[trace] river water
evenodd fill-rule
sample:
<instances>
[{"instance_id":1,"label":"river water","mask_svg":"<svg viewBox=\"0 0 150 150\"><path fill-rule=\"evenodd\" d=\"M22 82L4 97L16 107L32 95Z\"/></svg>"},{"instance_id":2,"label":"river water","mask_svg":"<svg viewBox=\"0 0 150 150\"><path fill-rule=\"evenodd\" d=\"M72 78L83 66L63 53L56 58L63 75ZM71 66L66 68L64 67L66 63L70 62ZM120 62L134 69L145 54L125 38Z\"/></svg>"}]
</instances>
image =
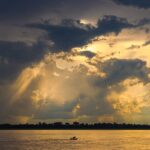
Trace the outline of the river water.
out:
<instances>
[{"instance_id":1,"label":"river water","mask_svg":"<svg viewBox=\"0 0 150 150\"><path fill-rule=\"evenodd\" d=\"M150 150L150 130L97 130L22 130L16 131L14 130L10 131L6 130L2 130L1 132L0 130L0 150ZM74 136L78 137L78 140L74 141L69 139Z\"/></svg>"}]
</instances>

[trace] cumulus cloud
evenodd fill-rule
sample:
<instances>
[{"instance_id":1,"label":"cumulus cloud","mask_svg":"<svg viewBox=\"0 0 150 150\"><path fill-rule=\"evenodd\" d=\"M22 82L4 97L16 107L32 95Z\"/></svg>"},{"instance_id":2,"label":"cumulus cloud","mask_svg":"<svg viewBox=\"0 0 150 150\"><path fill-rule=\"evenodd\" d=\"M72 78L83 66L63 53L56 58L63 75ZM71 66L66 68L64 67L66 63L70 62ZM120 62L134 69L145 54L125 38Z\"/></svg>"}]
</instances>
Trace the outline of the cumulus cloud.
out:
<instances>
[{"instance_id":1,"label":"cumulus cloud","mask_svg":"<svg viewBox=\"0 0 150 150\"><path fill-rule=\"evenodd\" d=\"M97 74L88 74L88 70L85 66L81 66L75 69L71 72L65 71L59 73L60 76L57 76L57 82L61 77L61 81L53 84L56 89L54 89L55 93L49 93L49 99L51 99L41 110L36 117L40 120L40 113L44 114L43 117L47 116L54 119L60 118L69 119L73 119L82 118L84 115L88 118L96 118L98 122L98 118L107 115L114 116L115 120L118 121L124 119L118 118L119 114L115 118L116 113L121 113L128 110L129 108L128 112L133 112L142 107L137 102L136 109L132 109L135 107L135 103L132 99L124 103L124 105L122 104L121 99L116 99L117 97L113 97L110 102L108 97L111 93L116 92L116 95L119 97L120 94L126 91L126 87L123 83L125 80L130 79L132 80L137 79L144 84L149 84L149 78L148 76L149 72L149 68L147 68L145 62L137 59L132 60L124 59L111 59L113 60L108 60L103 63L98 64L97 69L99 69L98 73L99 72L103 72L106 76L101 77ZM46 87L50 90L51 88L50 86ZM59 101L62 103L55 103ZM54 94L53 99L52 94ZM128 107L125 106L128 104ZM63 77L67 76L67 78Z\"/></svg>"},{"instance_id":2,"label":"cumulus cloud","mask_svg":"<svg viewBox=\"0 0 150 150\"><path fill-rule=\"evenodd\" d=\"M131 60L129 59L113 59L107 60L103 62L98 62L95 66L97 69L97 73L90 73L89 68L83 65L77 66L71 70L65 69L60 69L57 65L57 61L52 60L49 55L46 59L32 68L28 68L24 69L18 78L10 84L5 84L5 91L7 88L8 95L1 86L0 88L1 98L1 102L4 104L2 109L0 109L0 117L2 121L15 121L14 118L20 118L24 117L28 121L41 120L55 120L59 119L68 120L82 120L86 121L86 119L93 118L96 122L100 118L106 118L103 116L113 116L115 121L123 120L122 112L126 112L128 108L130 113L142 108L141 104L136 103L136 108L138 109L133 109L135 102L124 101L123 104L119 98L119 95L126 91L126 86L123 82L130 78L131 80L138 79L141 84L149 84L149 69L144 61L136 59ZM105 76L99 76L99 73L103 73ZM113 93L116 93L116 96L113 96ZM126 103L128 106L126 108ZM18 120L19 122L22 120Z\"/></svg>"}]
</instances>

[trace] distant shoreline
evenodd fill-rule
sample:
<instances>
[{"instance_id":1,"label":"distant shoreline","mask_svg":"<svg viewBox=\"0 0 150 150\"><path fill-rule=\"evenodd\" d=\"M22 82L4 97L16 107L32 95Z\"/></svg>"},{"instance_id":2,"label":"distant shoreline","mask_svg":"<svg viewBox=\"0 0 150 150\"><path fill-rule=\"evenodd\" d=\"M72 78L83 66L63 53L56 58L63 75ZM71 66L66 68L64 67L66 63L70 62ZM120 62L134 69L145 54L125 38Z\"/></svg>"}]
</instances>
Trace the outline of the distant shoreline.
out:
<instances>
[{"instance_id":1,"label":"distant shoreline","mask_svg":"<svg viewBox=\"0 0 150 150\"><path fill-rule=\"evenodd\" d=\"M98 130L96 131L101 130L106 130L110 131L108 130L114 131L125 130L123 131L130 130L134 131L135 130L136 131L137 130L141 131L139 130L143 131L141 130L150 130L150 129L17 129L11 128L13 129L0 129L0 131L14 131L12 130L16 131L27 130L28 131L29 130L33 131L36 130L34 131L39 130L39 131L42 130L40 131L45 130L55 130L53 131L58 130L65 130L63 131L67 130L65 131L70 130L75 131L76 130L78 131L83 130L81 131L86 130L84 131L88 130L91 131L89 130L93 131L96 130L94 131Z\"/></svg>"},{"instance_id":2,"label":"distant shoreline","mask_svg":"<svg viewBox=\"0 0 150 150\"><path fill-rule=\"evenodd\" d=\"M47 123L29 124L0 124L0 130L150 130L150 125L134 124L128 124L122 123L124 124L110 123L101 123L87 124L75 122L71 124L70 123L54 122L56 123L47 124Z\"/></svg>"}]
</instances>

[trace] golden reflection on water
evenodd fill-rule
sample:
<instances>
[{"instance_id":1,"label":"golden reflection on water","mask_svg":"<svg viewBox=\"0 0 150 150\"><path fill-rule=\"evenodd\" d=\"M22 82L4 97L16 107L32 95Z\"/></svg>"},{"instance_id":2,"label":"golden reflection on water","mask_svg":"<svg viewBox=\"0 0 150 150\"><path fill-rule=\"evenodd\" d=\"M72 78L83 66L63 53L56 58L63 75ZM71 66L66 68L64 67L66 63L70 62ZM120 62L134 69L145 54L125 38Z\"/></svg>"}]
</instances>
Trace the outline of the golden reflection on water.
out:
<instances>
[{"instance_id":1,"label":"golden reflection on water","mask_svg":"<svg viewBox=\"0 0 150 150\"><path fill-rule=\"evenodd\" d=\"M23 131L0 131L0 150L118 150L149 150L150 148L150 130L146 131L142 130L119 130L115 131L109 130L72 130L74 131L68 130L37 130L27 131L21 130ZM70 141L70 137L72 137L74 136L78 137L78 140L74 141Z\"/></svg>"}]
</instances>

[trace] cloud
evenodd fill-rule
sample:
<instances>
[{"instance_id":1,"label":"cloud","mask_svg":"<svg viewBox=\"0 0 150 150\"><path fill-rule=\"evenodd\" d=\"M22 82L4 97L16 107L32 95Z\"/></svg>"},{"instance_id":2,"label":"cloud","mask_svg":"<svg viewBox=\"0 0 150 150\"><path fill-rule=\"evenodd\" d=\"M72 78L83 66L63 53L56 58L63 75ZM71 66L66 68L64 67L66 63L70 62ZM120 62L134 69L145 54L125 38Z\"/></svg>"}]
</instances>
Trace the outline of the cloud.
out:
<instances>
[{"instance_id":1,"label":"cloud","mask_svg":"<svg viewBox=\"0 0 150 150\"><path fill-rule=\"evenodd\" d=\"M0 41L0 77L0 81L3 82L8 79L15 79L15 77L17 77L22 70L23 69L34 64L35 63L39 62L44 56L47 52L48 50L48 46L45 42L39 41L35 43L29 45L29 44L22 42L14 42L4 41Z\"/></svg>"},{"instance_id":2,"label":"cloud","mask_svg":"<svg viewBox=\"0 0 150 150\"><path fill-rule=\"evenodd\" d=\"M106 72L106 79L105 79L107 84L109 85L118 83L128 78L137 78L141 80L145 84L150 82L149 76L148 76L150 72L150 69L146 67L146 62L139 59L111 59L100 65L101 69L105 74Z\"/></svg>"},{"instance_id":3,"label":"cloud","mask_svg":"<svg viewBox=\"0 0 150 150\"><path fill-rule=\"evenodd\" d=\"M136 45L132 44L131 46L127 48L128 50L133 49L139 49L143 47L148 46L150 44L150 40L147 41L141 45Z\"/></svg>"},{"instance_id":4,"label":"cloud","mask_svg":"<svg viewBox=\"0 0 150 150\"><path fill-rule=\"evenodd\" d=\"M93 27L89 25L85 25L81 23L77 20L63 20L61 24L60 25L44 24L32 24L28 25L28 27L37 28L47 31L50 41L51 39L54 43L54 48L56 51L60 51L64 50L65 51L69 50L74 47L79 47L84 45L94 36L92 32L93 32Z\"/></svg>"},{"instance_id":5,"label":"cloud","mask_svg":"<svg viewBox=\"0 0 150 150\"><path fill-rule=\"evenodd\" d=\"M145 42L142 46L148 46L150 44L150 40L149 40Z\"/></svg>"},{"instance_id":6,"label":"cloud","mask_svg":"<svg viewBox=\"0 0 150 150\"><path fill-rule=\"evenodd\" d=\"M140 8L149 9L150 7L150 1L148 0L113 0L115 3L124 5L129 6L137 7Z\"/></svg>"},{"instance_id":7,"label":"cloud","mask_svg":"<svg viewBox=\"0 0 150 150\"><path fill-rule=\"evenodd\" d=\"M146 92L150 79L150 69L145 61L138 59L110 59L111 56L116 57L124 56L123 53L112 51L107 53L108 45L113 46L112 40L116 37L109 36L106 42L107 47L104 46L105 52L102 48L98 54L90 49L85 51L71 50L72 48L81 47L90 44L95 44L98 40L101 44L97 48L102 46L106 36L112 33L116 36L125 29L131 29L141 27L148 33L148 28L150 21L148 14L149 2L144 0L142 1L133 1L114 0L118 5L112 3L112 0L108 1L102 0L61 0L9 0L0 0L0 18L1 22L0 29L2 31L0 43L0 108L0 122L16 122L40 120L40 121L56 119L69 120L75 119L92 121L93 120L97 122L99 118L112 118L113 121L123 120L125 116L129 116L128 112L134 113L141 110L144 106L145 102L142 97ZM140 16L138 8L136 12L131 8L128 12L128 7L121 7L125 10L119 10L120 4L125 5L148 9L146 10L140 10ZM125 18L114 16L106 16L100 15L101 19L96 20L100 14L111 14L126 17L131 20L137 20L137 22L130 22ZM138 48L149 45L149 40L142 45L131 45L128 49ZM123 32L123 37L116 38L121 41L129 42ZM132 93L128 92L128 87L132 87ZM141 94L140 101L138 101L138 94ZM67 16L72 19L63 19ZM118 48L117 42L114 48ZM145 59L145 49L144 56L141 57ZM97 24L93 24L97 20Z\"/></svg>"},{"instance_id":8,"label":"cloud","mask_svg":"<svg viewBox=\"0 0 150 150\"><path fill-rule=\"evenodd\" d=\"M125 116L118 117L122 112L126 112L128 107L130 113L142 107L140 103L136 103L136 109L134 109L135 103L131 98L130 102L123 101L123 102L119 99L119 95L124 93L127 88L124 82L129 79L134 81L134 79L139 79L136 81L140 84L148 84L150 80L149 77L149 73L150 71L145 62L139 59L110 59L103 62L98 62L94 65L97 69L97 73L90 73L88 68L86 66L82 65L74 67L71 71L67 69L59 69L55 61L47 58L47 59L38 64L31 68L27 68L23 70L16 80L8 84L4 84L3 88L0 86L1 103L3 103L3 108L0 109L0 114L1 122L8 121L17 121L13 118L22 118L21 115L25 118L29 118L30 121L39 120L55 120L59 119L66 120L79 119L83 117L92 118L96 118L93 120L98 121L98 118L107 115L113 116L115 121L118 121ZM103 72L104 76L101 76L98 74ZM112 96L112 93L116 93L116 96ZM4 88L8 93L4 92ZM107 98L110 94L111 98ZM117 116L115 116L117 112Z\"/></svg>"},{"instance_id":9,"label":"cloud","mask_svg":"<svg viewBox=\"0 0 150 150\"><path fill-rule=\"evenodd\" d=\"M70 19L64 20L59 24L40 23L36 23L25 25L28 27L32 28L36 28L41 29L47 31L49 39L53 41L54 43L54 47L53 45L54 52L61 51L67 51L75 47L81 47L89 43L91 39L101 35L105 35L111 33L119 34L123 29L139 27L150 23L150 20L148 19L144 19L140 20L137 24L132 24L128 22L125 18L122 18L114 16L104 16L102 19L98 20L97 25L97 27L95 27L89 24L84 24L78 20L74 20Z\"/></svg>"},{"instance_id":10,"label":"cloud","mask_svg":"<svg viewBox=\"0 0 150 150\"><path fill-rule=\"evenodd\" d=\"M97 55L96 54L96 53L89 51L81 51L80 54L82 56L84 56L88 58L92 58Z\"/></svg>"},{"instance_id":11,"label":"cloud","mask_svg":"<svg viewBox=\"0 0 150 150\"><path fill-rule=\"evenodd\" d=\"M139 45L132 45L126 49L130 49L128 50L132 49L140 49L142 47Z\"/></svg>"},{"instance_id":12,"label":"cloud","mask_svg":"<svg viewBox=\"0 0 150 150\"><path fill-rule=\"evenodd\" d=\"M113 32L117 34L119 34L122 30L126 28L130 28L134 27L134 25L129 23L125 18L121 18L116 16L105 16L100 20L98 21L97 25L97 29L95 29L95 33L96 31L97 35L101 35Z\"/></svg>"},{"instance_id":13,"label":"cloud","mask_svg":"<svg viewBox=\"0 0 150 150\"><path fill-rule=\"evenodd\" d=\"M21 0L23 1L17 0L12 1L10 0L0 0L0 16L1 20L10 19L10 20L15 19L22 19L22 16L25 19L30 17L34 17L42 13L46 10L49 9L53 12L57 11L57 9L54 9L58 7L59 6L57 5L62 3L58 0L43 0L42 2L39 0Z\"/></svg>"},{"instance_id":14,"label":"cloud","mask_svg":"<svg viewBox=\"0 0 150 150\"><path fill-rule=\"evenodd\" d=\"M95 17L96 14L97 16L97 11L104 11L106 10L102 7L108 7L109 11L111 11L111 9L109 9L109 5L111 5L111 2L106 2L103 0L93 0L95 1L87 0L75 0L77 1L71 0L62 0L64 1L56 0L42 0L44 1L38 0L21 0L23 1L15 0L14 1L8 0L0 0L0 17L1 21L13 22L17 22L17 23L36 20L40 20L42 18L50 19L59 20L68 16L72 18L87 18L91 17L91 18Z\"/></svg>"},{"instance_id":15,"label":"cloud","mask_svg":"<svg viewBox=\"0 0 150 150\"><path fill-rule=\"evenodd\" d=\"M147 41L141 45L136 45L132 44L131 46L127 48L128 50L135 49L139 49L143 47L148 46L150 44L150 40Z\"/></svg>"},{"instance_id":16,"label":"cloud","mask_svg":"<svg viewBox=\"0 0 150 150\"><path fill-rule=\"evenodd\" d=\"M56 119L54 120L61 119L74 119L75 117L72 112L72 111L74 108L78 103L78 101L74 100L75 101L66 102L62 105L57 104L53 102L49 102L44 105L42 109L43 110L38 111L37 114L36 114L34 119L38 119L39 120L43 119L46 120L50 118L51 119Z\"/></svg>"}]
</instances>

